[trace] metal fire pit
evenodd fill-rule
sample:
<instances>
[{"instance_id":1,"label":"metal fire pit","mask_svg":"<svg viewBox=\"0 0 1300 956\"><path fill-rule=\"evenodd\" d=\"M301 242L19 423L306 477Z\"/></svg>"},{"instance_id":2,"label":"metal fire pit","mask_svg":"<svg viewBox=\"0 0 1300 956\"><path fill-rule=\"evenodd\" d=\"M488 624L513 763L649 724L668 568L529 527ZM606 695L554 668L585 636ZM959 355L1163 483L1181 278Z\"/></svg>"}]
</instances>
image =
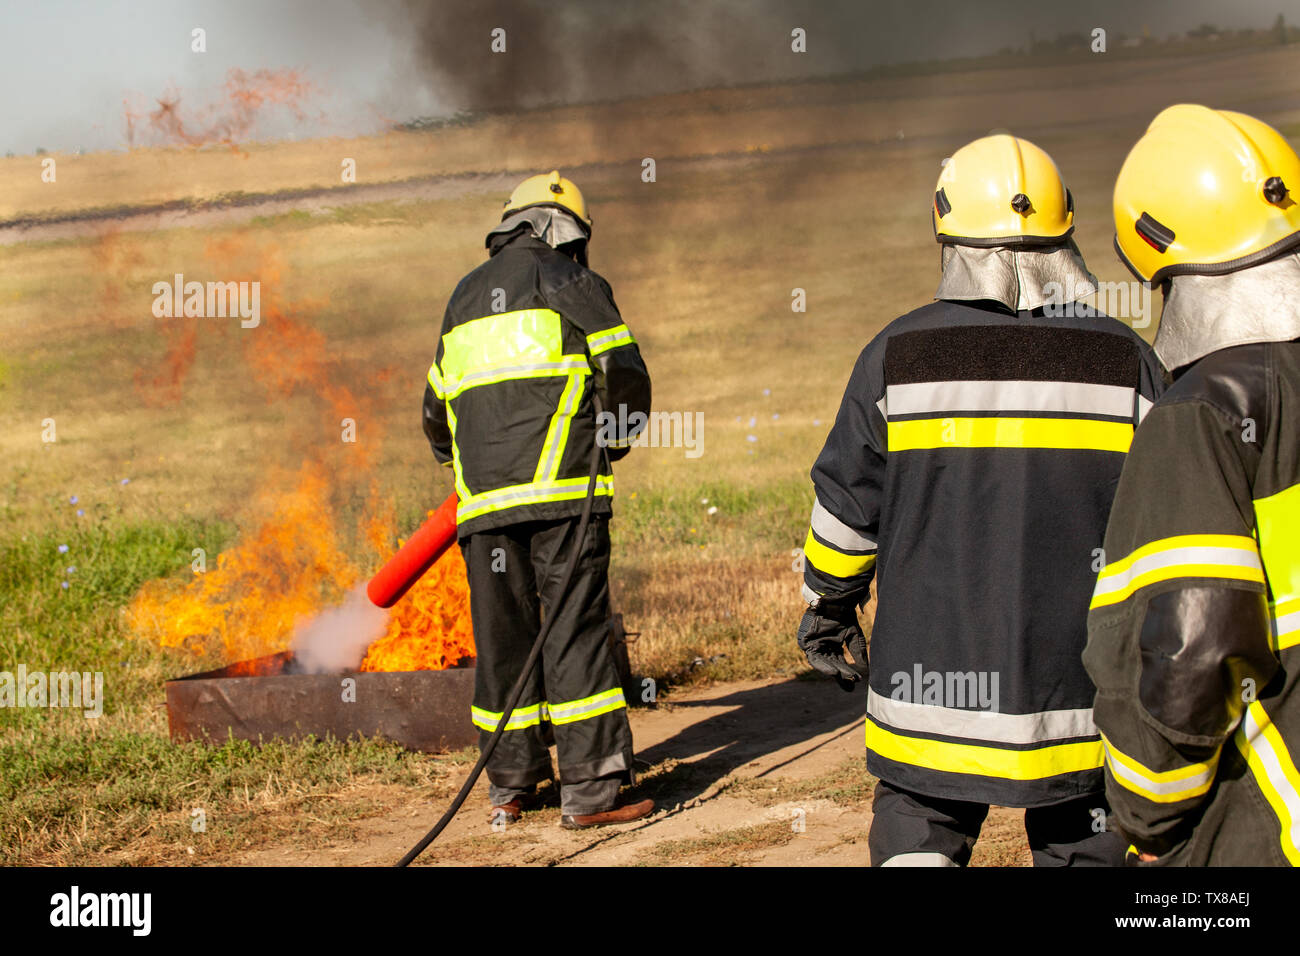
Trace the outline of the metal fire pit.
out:
<instances>
[{"instance_id":1,"label":"metal fire pit","mask_svg":"<svg viewBox=\"0 0 1300 956\"><path fill-rule=\"evenodd\" d=\"M438 752L469 746L478 740L469 718L475 670L470 667L434 671L315 674L297 673L291 651L169 681L164 685L172 741L199 740L220 744L230 736L255 742L273 738L296 739L329 734L341 740L357 735L380 736L415 751ZM344 678L355 680L355 702L344 702Z\"/></svg>"},{"instance_id":2,"label":"metal fire pit","mask_svg":"<svg viewBox=\"0 0 1300 956\"><path fill-rule=\"evenodd\" d=\"M329 734L343 741L355 735L380 736L416 751L439 752L477 744L478 735L469 718L475 671L473 666L434 671L309 674L298 672L290 650L165 682L165 690L171 740L200 740L219 744L231 736L254 742L273 738L296 739ZM638 635L626 633L620 613L611 616L607 638L629 704L640 703L640 685L630 671L627 644ZM355 702L343 701L343 678L355 679Z\"/></svg>"}]
</instances>

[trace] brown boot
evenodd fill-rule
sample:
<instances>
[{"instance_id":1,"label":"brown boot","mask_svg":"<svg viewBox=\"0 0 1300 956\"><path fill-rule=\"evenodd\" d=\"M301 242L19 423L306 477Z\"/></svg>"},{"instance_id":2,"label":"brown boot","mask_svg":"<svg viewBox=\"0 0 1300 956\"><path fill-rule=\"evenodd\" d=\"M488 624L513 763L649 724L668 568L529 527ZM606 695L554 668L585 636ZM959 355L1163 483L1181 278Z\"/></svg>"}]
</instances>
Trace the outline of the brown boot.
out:
<instances>
[{"instance_id":1,"label":"brown boot","mask_svg":"<svg viewBox=\"0 0 1300 956\"><path fill-rule=\"evenodd\" d=\"M562 815L561 824L565 829L577 830L630 822L646 817L655 810L654 800L647 799L618 807L600 813L581 815Z\"/></svg>"},{"instance_id":2,"label":"brown boot","mask_svg":"<svg viewBox=\"0 0 1300 956\"><path fill-rule=\"evenodd\" d=\"M500 819L504 819L505 823L510 824L518 822L525 809L524 801L518 797L505 804L492 807L489 822L494 824Z\"/></svg>"}]
</instances>

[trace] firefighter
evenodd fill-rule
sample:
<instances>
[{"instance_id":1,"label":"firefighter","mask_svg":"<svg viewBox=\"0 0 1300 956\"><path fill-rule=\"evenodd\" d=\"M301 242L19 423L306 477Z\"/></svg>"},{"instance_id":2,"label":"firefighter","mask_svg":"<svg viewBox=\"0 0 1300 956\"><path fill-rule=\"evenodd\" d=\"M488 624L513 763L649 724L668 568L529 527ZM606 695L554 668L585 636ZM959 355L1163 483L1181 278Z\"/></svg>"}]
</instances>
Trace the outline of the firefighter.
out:
<instances>
[{"instance_id":1,"label":"firefighter","mask_svg":"<svg viewBox=\"0 0 1300 956\"><path fill-rule=\"evenodd\" d=\"M563 826L575 829L634 820L654 810L650 800L619 806L619 787L633 782L633 746L621 680L606 640L611 615L607 575L613 478L610 463L627 454L637 431L596 421L593 392L616 422L643 422L650 408L651 383L634 337L620 316L607 281L586 266L591 226L582 193L555 171L523 180L506 202L501 222L486 235L489 259L462 279L449 300L424 395L423 425L437 461L453 469L458 497L458 538L467 566L477 660L472 718L484 746L503 715L507 697L539 632L539 616L556 619L534 678L513 713L487 769L493 820L514 823L534 800L538 783L553 778L548 743L557 745ZM583 541L575 542L595 447L602 448L590 524ZM576 545L582 551L571 589L564 597L557 593L564 564Z\"/></svg>"},{"instance_id":2,"label":"firefighter","mask_svg":"<svg viewBox=\"0 0 1300 956\"><path fill-rule=\"evenodd\" d=\"M1123 862L1123 843L1105 828L1102 746L1090 712L1094 690L1081 664L1087 609L1113 490L1136 425L1163 388L1163 374L1150 348L1129 327L1079 302L1097 288L1073 240L1073 200L1049 155L1025 139L996 134L965 145L945 163L934 195L932 215L943 271L935 301L892 321L865 347L854 367L836 420L812 471L815 501L804 551L804 596L808 603L797 637L811 665L849 690L867 675L866 766L877 778L869 843L872 866L966 866L990 804L1026 808L1025 825L1035 865L1112 865ZM866 641L856 616L875 578L878 600L867 669Z\"/></svg>"},{"instance_id":3,"label":"firefighter","mask_svg":"<svg viewBox=\"0 0 1300 956\"><path fill-rule=\"evenodd\" d=\"M1114 187L1115 249L1138 280L1163 288L1164 305L1154 347L1175 380L1139 428L1120 481L1105 539L1105 562L1091 602L1084 662L1097 687L1094 715L1105 741L1106 787L1118 828L1131 844L1134 860L1156 865L1300 865L1300 427L1300 158L1277 131L1249 115L1179 104L1160 113L1128 155Z\"/></svg>"}]
</instances>

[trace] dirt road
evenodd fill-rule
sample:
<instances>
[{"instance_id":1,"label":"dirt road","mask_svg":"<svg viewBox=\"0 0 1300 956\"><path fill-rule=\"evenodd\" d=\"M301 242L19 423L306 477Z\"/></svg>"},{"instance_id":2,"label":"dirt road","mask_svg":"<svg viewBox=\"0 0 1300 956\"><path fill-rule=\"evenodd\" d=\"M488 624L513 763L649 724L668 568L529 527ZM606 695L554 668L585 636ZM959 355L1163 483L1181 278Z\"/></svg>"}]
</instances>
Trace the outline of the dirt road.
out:
<instances>
[{"instance_id":1,"label":"dirt road","mask_svg":"<svg viewBox=\"0 0 1300 956\"><path fill-rule=\"evenodd\" d=\"M576 833L560 828L556 795L548 789L546 804L503 832L494 832L487 820L486 782L481 783L460 814L417 865L865 865L872 782L863 769L863 693L845 694L819 680L773 680L722 684L685 690L651 708L632 711L640 777L638 791L657 800L659 811L637 824ZM388 865L414 844L444 809L450 793L422 794L389 787L389 812L356 822L353 841L306 850L298 847L263 847L232 862L244 865ZM1025 865L1030 861L1017 811L997 808L992 811L972 862L977 865ZM467 769L453 780L458 788Z\"/></svg>"}]
</instances>

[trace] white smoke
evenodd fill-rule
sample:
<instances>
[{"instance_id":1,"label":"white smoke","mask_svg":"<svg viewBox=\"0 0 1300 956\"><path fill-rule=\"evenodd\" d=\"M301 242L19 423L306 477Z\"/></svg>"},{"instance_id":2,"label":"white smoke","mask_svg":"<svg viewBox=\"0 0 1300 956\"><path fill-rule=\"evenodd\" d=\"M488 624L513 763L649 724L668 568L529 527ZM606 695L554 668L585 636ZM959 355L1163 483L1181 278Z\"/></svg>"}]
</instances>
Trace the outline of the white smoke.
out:
<instances>
[{"instance_id":1,"label":"white smoke","mask_svg":"<svg viewBox=\"0 0 1300 956\"><path fill-rule=\"evenodd\" d=\"M357 669L363 660L367 647L385 631L388 612L373 605L365 594L365 586L361 585L350 592L339 606L328 609L297 626L292 642L295 669L307 673L336 673Z\"/></svg>"}]
</instances>

